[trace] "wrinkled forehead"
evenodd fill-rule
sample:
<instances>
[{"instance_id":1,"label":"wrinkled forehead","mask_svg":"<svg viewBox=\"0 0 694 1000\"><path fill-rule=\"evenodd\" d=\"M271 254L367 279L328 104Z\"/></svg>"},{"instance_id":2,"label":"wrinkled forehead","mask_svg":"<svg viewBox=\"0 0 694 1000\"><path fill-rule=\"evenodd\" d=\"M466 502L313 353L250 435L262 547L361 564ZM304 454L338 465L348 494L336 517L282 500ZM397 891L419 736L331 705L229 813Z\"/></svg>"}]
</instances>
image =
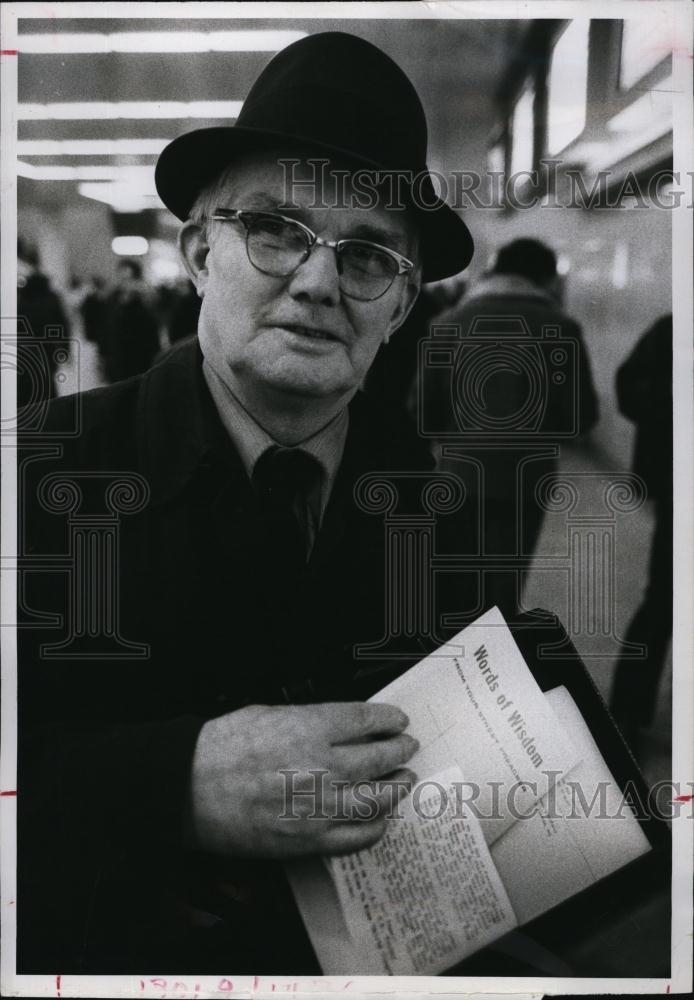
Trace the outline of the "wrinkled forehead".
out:
<instances>
[{"instance_id":1,"label":"wrinkled forehead","mask_svg":"<svg viewBox=\"0 0 694 1000\"><path fill-rule=\"evenodd\" d=\"M235 161L220 177L217 192L220 207L278 211L290 215L297 214L310 224L322 225L328 221L342 229L368 224L377 227L391 241L410 248L417 242L417 226L408 208L402 181L369 168L314 153L289 153L280 149L247 155Z\"/></svg>"}]
</instances>

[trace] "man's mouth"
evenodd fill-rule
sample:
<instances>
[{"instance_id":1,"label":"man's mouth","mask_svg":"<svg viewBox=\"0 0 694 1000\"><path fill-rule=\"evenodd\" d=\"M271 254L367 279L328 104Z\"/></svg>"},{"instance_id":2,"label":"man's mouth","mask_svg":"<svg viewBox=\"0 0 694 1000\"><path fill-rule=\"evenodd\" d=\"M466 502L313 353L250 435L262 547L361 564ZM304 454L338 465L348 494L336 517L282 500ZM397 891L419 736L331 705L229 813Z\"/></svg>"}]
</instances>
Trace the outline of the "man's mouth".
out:
<instances>
[{"instance_id":1,"label":"man's mouth","mask_svg":"<svg viewBox=\"0 0 694 1000\"><path fill-rule=\"evenodd\" d=\"M318 328L313 328L296 324L290 324L282 323L281 327L297 335L306 337L317 340L334 341L339 341L338 337L328 331Z\"/></svg>"}]
</instances>

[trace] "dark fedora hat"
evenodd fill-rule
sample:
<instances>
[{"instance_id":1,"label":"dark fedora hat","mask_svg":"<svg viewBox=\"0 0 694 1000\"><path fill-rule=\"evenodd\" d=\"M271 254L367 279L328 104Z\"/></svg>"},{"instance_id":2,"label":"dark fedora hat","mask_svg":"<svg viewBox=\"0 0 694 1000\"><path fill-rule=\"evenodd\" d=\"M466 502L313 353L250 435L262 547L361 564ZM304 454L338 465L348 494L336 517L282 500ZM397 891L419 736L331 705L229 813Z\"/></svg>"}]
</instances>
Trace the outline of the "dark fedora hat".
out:
<instances>
[{"instance_id":1,"label":"dark fedora hat","mask_svg":"<svg viewBox=\"0 0 694 1000\"><path fill-rule=\"evenodd\" d=\"M433 281L456 274L467 266L474 250L471 235L463 220L437 196L427 167L427 124L422 104L410 80L390 57L368 41L344 32L327 32L307 36L283 49L269 62L252 87L234 126L199 129L180 136L167 145L157 161L155 180L160 199L181 220L187 219L197 195L242 153L272 145L287 146L288 157L297 150L336 155L354 165L385 174L403 171L415 181L414 188L405 182L400 188L419 223L424 281Z\"/></svg>"}]
</instances>

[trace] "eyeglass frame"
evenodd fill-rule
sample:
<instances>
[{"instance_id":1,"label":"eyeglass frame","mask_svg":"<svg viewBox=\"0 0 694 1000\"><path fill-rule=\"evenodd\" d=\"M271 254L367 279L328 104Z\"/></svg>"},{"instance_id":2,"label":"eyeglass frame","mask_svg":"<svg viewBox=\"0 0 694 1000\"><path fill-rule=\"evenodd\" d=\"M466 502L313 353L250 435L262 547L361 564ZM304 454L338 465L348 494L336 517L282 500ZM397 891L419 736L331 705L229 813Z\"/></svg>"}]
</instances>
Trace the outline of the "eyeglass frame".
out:
<instances>
[{"instance_id":1,"label":"eyeglass frame","mask_svg":"<svg viewBox=\"0 0 694 1000\"><path fill-rule=\"evenodd\" d=\"M393 275L387 287L374 298L362 299L348 293L341 289L342 294L357 301L369 302L378 300L391 288L396 278L413 270L415 266L414 262L398 252L375 242L358 238L348 238L332 241L320 237L302 222L275 212L259 210L227 209L218 207L208 218L214 221L240 221L244 226L246 233L246 251L249 261L259 272L278 277L288 277L307 261L315 246L320 246L334 250L337 261L340 248L346 244L356 244L380 250L390 257L398 266L397 273ZM296 227L306 235L308 243L303 259L291 270L284 275L273 275L259 267L251 258L248 246L248 239L250 232L250 222L245 221L244 216L263 217L277 219Z\"/></svg>"}]
</instances>

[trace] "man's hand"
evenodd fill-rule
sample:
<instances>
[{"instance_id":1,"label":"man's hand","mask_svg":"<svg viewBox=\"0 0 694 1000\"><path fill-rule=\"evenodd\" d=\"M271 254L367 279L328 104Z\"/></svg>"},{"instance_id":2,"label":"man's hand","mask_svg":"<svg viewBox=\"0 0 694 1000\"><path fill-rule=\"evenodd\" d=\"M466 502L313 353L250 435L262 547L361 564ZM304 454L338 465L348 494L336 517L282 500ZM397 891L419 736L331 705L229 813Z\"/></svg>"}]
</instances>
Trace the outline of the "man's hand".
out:
<instances>
[{"instance_id":1,"label":"man's hand","mask_svg":"<svg viewBox=\"0 0 694 1000\"><path fill-rule=\"evenodd\" d=\"M400 768L418 748L417 741L402 732L410 720L394 705L366 703L328 703L319 705L278 707L250 706L207 722L201 730L192 765L192 840L197 848L225 855L284 859L309 854L337 854L359 850L373 844L384 833L385 813L411 785L415 775ZM389 776L385 784L375 780Z\"/></svg>"}]
</instances>

